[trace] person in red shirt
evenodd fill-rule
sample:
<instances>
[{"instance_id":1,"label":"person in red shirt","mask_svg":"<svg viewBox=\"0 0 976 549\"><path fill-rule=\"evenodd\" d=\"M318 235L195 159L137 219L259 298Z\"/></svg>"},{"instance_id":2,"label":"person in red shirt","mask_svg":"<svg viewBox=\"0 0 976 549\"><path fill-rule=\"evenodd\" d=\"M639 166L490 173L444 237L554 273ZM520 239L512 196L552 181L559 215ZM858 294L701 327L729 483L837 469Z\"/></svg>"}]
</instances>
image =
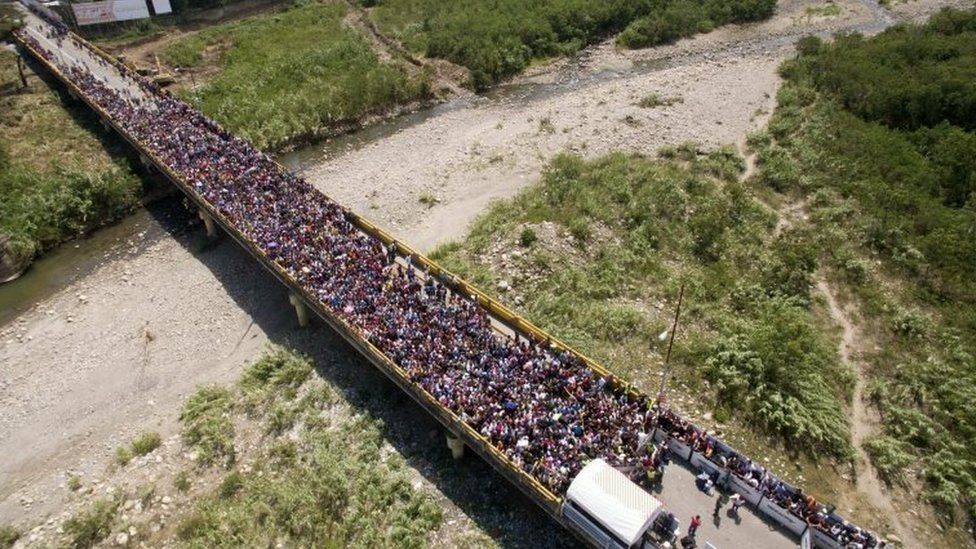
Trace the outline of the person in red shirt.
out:
<instances>
[{"instance_id":1,"label":"person in red shirt","mask_svg":"<svg viewBox=\"0 0 976 549\"><path fill-rule=\"evenodd\" d=\"M695 515L691 520L688 531L688 537L695 537L697 529L699 528L702 523L700 515Z\"/></svg>"}]
</instances>

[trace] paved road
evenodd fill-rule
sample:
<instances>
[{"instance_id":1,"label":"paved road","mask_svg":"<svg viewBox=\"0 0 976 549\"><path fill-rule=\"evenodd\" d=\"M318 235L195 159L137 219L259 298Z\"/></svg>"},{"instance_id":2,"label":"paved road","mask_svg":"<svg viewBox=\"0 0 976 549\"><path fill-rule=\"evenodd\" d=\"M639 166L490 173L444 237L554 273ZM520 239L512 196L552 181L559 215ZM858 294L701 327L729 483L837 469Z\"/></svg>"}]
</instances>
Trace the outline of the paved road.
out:
<instances>
[{"instance_id":1,"label":"paved road","mask_svg":"<svg viewBox=\"0 0 976 549\"><path fill-rule=\"evenodd\" d=\"M675 459L665 473L662 489L656 495L663 503L665 507L679 519L683 536L693 515L701 515L703 524L698 530L697 539L699 547L704 547L707 541L718 549L752 548L763 549L799 547L799 540L793 538L791 534L774 528L772 524L765 521L747 505L740 509L738 520L727 514L730 507L727 503L716 519L712 516L717 498L717 493L710 496L698 490L695 484L696 471Z\"/></svg>"},{"instance_id":2,"label":"paved road","mask_svg":"<svg viewBox=\"0 0 976 549\"><path fill-rule=\"evenodd\" d=\"M703 523L697 534L699 547L704 547L707 541L718 549L749 548L762 549L778 549L798 546L798 541L789 534L776 529L747 507L743 507L738 520L727 515L727 508L722 510L718 518L711 517L717 496L704 494L695 487L695 472L676 459L666 473L663 483L656 495L679 520L684 534L692 515L702 515ZM59 48L45 35L45 23L31 13L27 18L29 31L44 46L56 52L62 61L75 65L83 64L95 75L114 88L127 91L133 95L142 94L141 90L112 67L87 50L79 47L70 40L62 40Z\"/></svg>"}]
</instances>

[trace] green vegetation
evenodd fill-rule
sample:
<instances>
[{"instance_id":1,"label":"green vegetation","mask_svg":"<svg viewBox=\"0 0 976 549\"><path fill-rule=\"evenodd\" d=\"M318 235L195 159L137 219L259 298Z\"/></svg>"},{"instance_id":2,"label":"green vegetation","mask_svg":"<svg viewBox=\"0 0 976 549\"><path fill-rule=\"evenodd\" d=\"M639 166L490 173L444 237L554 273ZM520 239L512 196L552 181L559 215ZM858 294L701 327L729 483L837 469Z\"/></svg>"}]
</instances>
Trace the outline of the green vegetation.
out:
<instances>
[{"instance_id":1,"label":"green vegetation","mask_svg":"<svg viewBox=\"0 0 976 549\"><path fill-rule=\"evenodd\" d=\"M20 539L20 531L9 525L4 524L0 526L0 549L7 549L13 546L16 541Z\"/></svg>"},{"instance_id":2,"label":"green vegetation","mask_svg":"<svg viewBox=\"0 0 976 549\"><path fill-rule=\"evenodd\" d=\"M485 285L504 275L525 298L522 310L533 321L646 388L656 381L647 368L647 335L666 327L670 310L658 312L646 304L675 300L682 280L687 284L687 329L676 350L677 369L718 409L735 409L737 419L813 453L848 457L850 446L844 409L850 393L852 375L840 364L829 343L817 329L808 304L812 263L804 250L813 235L802 232L773 233L775 217L738 182L743 162L730 148L700 155L693 144L661 151L662 160L615 154L588 163L575 156L559 156L549 165L540 184L499 205L477 221L465 243L444 246L433 255L445 265ZM518 246L527 227L539 232L542 224L561 227L567 246L544 236L522 252L511 272L500 273L485 254L500 239Z\"/></svg>"},{"instance_id":3,"label":"green vegetation","mask_svg":"<svg viewBox=\"0 0 976 549\"><path fill-rule=\"evenodd\" d=\"M744 23L762 20L771 16L775 10L776 0L673 0L669 2L661 2L645 16L634 21L618 36L618 43L628 48L639 48L671 43L681 38L704 32L709 32L716 27L732 23Z\"/></svg>"},{"instance_id":4,"label":"green vegetation","mask_svg":"<svg viewBox=\"0 0 976 549\"><path fill-rule=\"evenodd\" d=\"M179 493L185 493L189 491L192 486L192 480L189 471L185 470L181 470L174 476L173 485Z\"/></svg>"},{"instance_id":5,"label":"green vegetation","mask_svg":"<svg viewBox=\"0 0 976 549\"><path fill-rule=\"evenodd\" d=\"M0 42L8 41L11 37L12 31L18 28L22 22L19 12L13 4L0 4Z\"/></svg>"},{"instance_id":6,"label":"green vegetation","mask_svg":"<svg viewBox=\"0 0 976 549\"><path fill-rule=\"evenodd\" d=\"M655 93L651 93L642 98L638 103L638 106L642 108L655 108L661 106L670 106L684 101L680 96L665 97Z\"/></svg>"},{"instance_id":7,"label":"green vegetation","mask_svg":"<svg viewBox=\"0 0 976 549\"><path fill-rule=\"evenodd\" d=\"M234 443L234 426L230 415L233 409L234 396L227 388L211 385L199 388L185 403L179 419L183 423L182 434L183 442L197 454L199 463L207 466L222 458L227 466L232 465L236 458Z\"/></svg>"},{"instance_id":8,"label":"green vegetation","mask_svg":"<svg viewBox=\"0 0 976 549\"><path fill-rule=\"evenodd\" d=\"M67 479L66 486L70 491L75 492L79 490L82 486L81 478L77 475L72 475Z\"/></svg>"},{"instance_id":9,"label":"green vegetation","mask_svg":"<svg viewBox=\"0 0 976 549\"><path fill-rule=\"evenodd\" d=\"M287 409L295 421L294 436L271 439L260 448L248 471L236 470L229 472L210 494L197 501L194 510L179 526L179 538L188 547L258 547L282 544L287 546L368 547L424 547L428 533L437 528L442 520L439 508L430 498L413 490L403 459L380 452L383 442L379 422L362 415L346 420L327 410L338 405L332 388L319 379L306 381L313 368L309 360L279 348L274 348L244 372L239 389L248 399L260 394L270 406ZM275 415L265 406L254 410L265 424L265 432L275 432L268 425Z\"/></svg>"},{"instance_id":10,"label":"green vegetation","mask_svg":"<svg viewBox=\"0 0 976 549\"><path fill-rule=\"evenodd\" d=\"M806 15L809 17L831 17L839 15L842 11L841 7L831 0L828 0L825 4L818 6L808 6L805 11Z\"/></svg>"},{"instance_id":11,"label":"green vegetation","mask_svg":"<svg viewBox=\"0 0 976 549\"><path fill-rule=\"evenodd\" d=\"M883 417L882 432L866 445L874 464L887 481L902 482L914 474L925 484L924 498L941 507L946 518L959 509L976 519L976 372L976 195L976 11L942 11L923 26L899 25L869 40L857 35L839 37L830 46L813 37L799 43L800 55L781 68L786 80L768 134L753 136L762 169L757 183L782 195L778 199L803 200L815 233L810 242L815 258L831 279L844 286L863 311L870 337L865 355L871 397Z\"/></svg>"},{"instance_id":12,"label":"green vegetation","mask_svg":"<svg viewBox=\"0 0 976 549\"><path fill-rule=\"evenodd\" d=\"M120 466L124 466L128 464L132 459L134 457L130 448L125 446L123 446L116 449L115 456L115 462Z\"/></svg>"},{"instance_id":13,"label":"green vegetation","mask_svg":"<svg viewBox=\"0 0 976 549\"><path fill-rule=\"evenodd\" d=\"M483 0L460 2L449 0L359 0L365 6L375 6L370 15L384 34L396 38L410 51L447 59L470 69L475 87L481 89L522 70L534 60L570 54L589 44L621 31L621 43L629 47L641 47L665 42L664 29L672 29L675 38L731 22L750 21L768 17L772 12L776 0L707 0L607 0L596 2L585 0ZM693 20L695 24L687 25L685 20Z\"/></svg>"},{"instance_id":14,"label":"green vegetation","mask_svg":"<svg viewBox=\"0 0 976 549\"><path fill-rule=\"evenodd\" d=\"M203 61L205 51L213 50L220 71L202 87L187 93L187 98L236 133L249 139L261 148L276 148L296 139L315 134L330 125L359 120L366 115L419 98L428 92L423 77L410 78L401 66L393 62L381 62L372 50L368 40L341 23L349 8L340 3L302 2L280 13L260 15L240 21L216 25L175 42L166 49L163 56L169 63L180 66L195 66Z\"/></svg>"},{"instance_id":15,"label":"green vegetation","mask_svg":"<svg viewBox=\"0 0 976 549\"><path fill-rule=\"evenodd\" d=\"M162 441L160 435L155 432L144 432L132 441L132 450L135 456L144 456L150 453L160 446Z\"/></svg>"},{"instance_id":16,"label":"green vegetation","mask_svg":"<svg viewBox=\"0 0 976 549\"><path fill-rule=\"evenodd\" d=\"M86 549L94 546L110 535L119 507L120 501L116 499L104 499L96 502L86 509L69 518L64 524L64 532L69 540L69 546L74 549Z\"/></svg>"},{"instance_id":17,"label":"green vegetation","mask_svg":"<svg viewBox=\"0 0 976 549\"><path fill-rule=\"evenodd\" d=\"M64 241L119 218L137 205L141 190L141 183L126 160L113 161L109 153L122 151L117 143L101 143L92 132L97 126L92 115L80 107L66 110L57 94L28 69L29 87L22 91L16 64L16 53L0 49L0 234L11 237L0 254L8 254L16 265L26 266L34 257Z\"/></svg>"}]
</instances>

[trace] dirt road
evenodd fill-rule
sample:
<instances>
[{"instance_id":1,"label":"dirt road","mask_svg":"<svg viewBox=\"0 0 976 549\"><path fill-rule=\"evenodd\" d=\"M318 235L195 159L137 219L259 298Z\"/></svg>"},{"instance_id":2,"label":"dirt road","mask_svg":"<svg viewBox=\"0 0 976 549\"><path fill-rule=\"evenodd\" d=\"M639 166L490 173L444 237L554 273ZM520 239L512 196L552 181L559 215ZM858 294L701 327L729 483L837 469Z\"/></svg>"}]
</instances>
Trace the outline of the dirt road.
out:
<instances>
[{"instance_id":1,"label":"dirt road","mask_svg":"<svg viewBox=\"0 0 976 549\"><path fill-rule=\"evenodd\" d=\"M434 427L342 345L322 327L298 331L284 291L228 239L202 250L199 232L176 229L142 245L144 253L111 259L0 329L0 523L42 524L74 497L63 487L70 470L94 481L105 478L113 450L142 430L153 429L167 437L176 432L176 416L183 399L198 383L234 381L241 362L254 357L267 341L291 343L323 360L323 374L363 395L363 409L385 416L394 446L458 519L444 528L476 528L498 537L544 544L547 538L542 514L504 505L513 492L477 463L442 470L438 460L440 442L414 436ZM791 53L790 42L801 33L872 25L878 14L859 0L840 0L841 14L828 19L807 16L807 8L819 2L785 0L771 22L724 29L662 49L618 53L610 43L592 48L576 59L554 63L482 98L464 99L441 114L359 149L350 150L304 170L307 177L330 195L424 248L462 236L469 222L493 200L510 196L534 180L547 159L565 149L592 156L615 150L650 153L665 144L694 140L709 146L743 141L747 132L762 125L774 104L777 65ZM635 103L651 92L682 99L671 106L643 110ZM430 209L420 198L438 200Z\"/></svg>"}]
</instances>

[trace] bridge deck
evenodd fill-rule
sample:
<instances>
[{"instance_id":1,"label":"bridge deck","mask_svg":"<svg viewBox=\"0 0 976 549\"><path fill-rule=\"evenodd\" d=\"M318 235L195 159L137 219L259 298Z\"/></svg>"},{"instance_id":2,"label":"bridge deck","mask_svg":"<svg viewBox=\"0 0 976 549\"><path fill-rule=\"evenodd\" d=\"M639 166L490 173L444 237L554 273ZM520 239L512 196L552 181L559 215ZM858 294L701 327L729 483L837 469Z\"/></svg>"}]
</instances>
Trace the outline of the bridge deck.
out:
<instances>
[{"instance_id":1,"label":"bridge deck","mask_svg":"<svg viewBox=\"0 0 976 549\"><path fill-rule=\"evenodd\" d=\"M479 454L558 520L558 507L560 496L514 465L508 458L450 411L437 404L428 393L407 379L402 370L354 329L329 311L309 288L302 287L290 274L268 258L266 253L234 226L155 156L111 120L118 131L142 153L148 155L161 171L165 174L204 210L212 213L225 230L283 282L304 299L319 315L442 423L460 436ZM700 544L710 540L716 547L751 547L766 548L795 546L795 540L770 526L746 508L741 511L742 520L736 521L722 513L719 521L712 522L711 514L715 499L694 489L694 474L679 464L669 469L660 493L656 494L678 517L685 528L691 515L700 513L704 521L698 536ZM106 85L131 97L143 97L144 91L132 80L92 51L69 40L63 40L57 43L47 37L47 23L29 13L27 31L42 47L55 55L55 65L82 66ZM488 312L494 328L502 334L520 333L542 339L549 336L526 322L463 281L453 281L460 294L471 297ZM401 263L408 256L415 267L424 267L434 276L443 274L439 268L408 247L401 245ZM392 237L354 214L349 215L365 234L389 244ZM601 376L611 378L620 390L638 397L642 395L595 364L585 359L586 364ZM59 69L64 67L49 65L50 69L70 86L71 82ZM86 100L96 111L98 106Z\"/></svg>"}]
</instances>

